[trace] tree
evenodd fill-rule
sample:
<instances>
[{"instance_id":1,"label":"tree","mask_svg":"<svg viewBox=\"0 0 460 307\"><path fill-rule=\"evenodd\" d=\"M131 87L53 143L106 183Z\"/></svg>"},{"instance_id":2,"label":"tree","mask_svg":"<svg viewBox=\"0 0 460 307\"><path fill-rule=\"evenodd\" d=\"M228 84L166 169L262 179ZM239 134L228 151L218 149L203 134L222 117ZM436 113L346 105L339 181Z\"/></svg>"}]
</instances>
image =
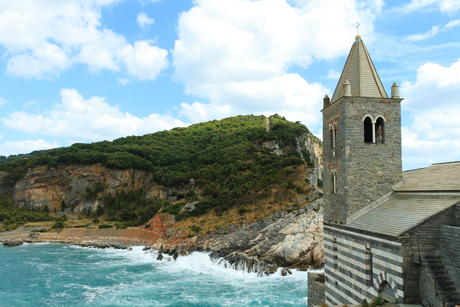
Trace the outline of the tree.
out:
<instances>
[{"instance_id":1,"label":"tree","mask_svg":"<svg viewBox=\"0 0 460 307\"><path fill-rule=\"evenodd\" d=\"M65 210L67 206L65 201L63 198L61 201L61 211L64 211Z\"/></svg>"}]
</instances>

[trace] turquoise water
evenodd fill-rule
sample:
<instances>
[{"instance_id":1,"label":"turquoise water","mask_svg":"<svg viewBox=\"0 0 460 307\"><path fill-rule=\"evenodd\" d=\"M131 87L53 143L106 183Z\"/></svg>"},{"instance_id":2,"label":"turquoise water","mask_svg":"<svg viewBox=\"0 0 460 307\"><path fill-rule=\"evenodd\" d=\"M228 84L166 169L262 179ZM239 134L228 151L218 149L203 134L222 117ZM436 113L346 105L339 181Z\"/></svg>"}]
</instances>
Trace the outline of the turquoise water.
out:
<instances>
[{"instance_id":1,"label":"turquoise water","mask_svg":"<svg viewBox=\"0 0 460 307\"><path fill-rule=\"evenodd\" d=\"M156 252L144 252L141 247L134 247L132 251L125 250L84 248L59 244L26 244L18 247L0 247L0 306L305 306L307 293L307 273L294 271L292 276L283 277L278 273L271 276L259 278L253 273L247 273L226 268L212 261L206 253L194 253L186 257L179 257L177 261L165 259L158 261Z\"/></svg>"}]
</instances>

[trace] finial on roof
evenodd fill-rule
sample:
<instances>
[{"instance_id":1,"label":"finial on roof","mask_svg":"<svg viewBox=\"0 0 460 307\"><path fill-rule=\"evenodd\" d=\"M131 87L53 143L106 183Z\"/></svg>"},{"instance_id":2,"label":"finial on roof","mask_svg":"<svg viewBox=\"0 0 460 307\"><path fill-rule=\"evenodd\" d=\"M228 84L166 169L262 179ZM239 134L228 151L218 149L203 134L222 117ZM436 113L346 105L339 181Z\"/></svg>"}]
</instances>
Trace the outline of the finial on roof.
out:
<instances>
[{"instance_id":1,"label":"finial on roof","mask_svg":"<svg viewBox=\"0 0 460 307\"><path fill-rule=\"evenodd\" d=\"M391 98L400 98L399 93L399 87L396 82L394 82L391 88Z\"/></svg>"},{"instance_id":2,"label":"finial on roof","mask_svg":"<svg viewBox=\"0 0 460 307\"><path fill-rule=\"evenodd\" d=\"M346 80L343 84L343 90L344 96L352 96L351 93L351 86L348 80Z\"/></svg>"},{"instance_id":3,"label":"finial on roof","mask_svg":"<svg viewBox=\"0 0 460 307\"><path fill-rule=\"evenodd\" d=\"M330 97L329 99L328 95L325 95L324 99L323 100L323 108L327 108L325 107L329 106L330 102Z\"/></svg>"}]
</instances>

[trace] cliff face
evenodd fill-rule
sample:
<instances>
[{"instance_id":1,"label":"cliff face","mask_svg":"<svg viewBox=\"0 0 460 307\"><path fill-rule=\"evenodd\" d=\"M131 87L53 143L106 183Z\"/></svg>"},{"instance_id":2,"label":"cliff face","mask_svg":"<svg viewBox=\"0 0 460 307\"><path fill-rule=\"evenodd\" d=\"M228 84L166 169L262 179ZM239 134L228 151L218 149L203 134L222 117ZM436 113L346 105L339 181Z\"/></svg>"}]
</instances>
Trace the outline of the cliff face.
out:
<instances>
[{"instance_id":1,"label":"cliff face","mask_svg":"<svg viewBox=\"0 0 460 307\"><path fill-rule=\"evenodd\" d=\"M152 183L152 175L147 172L136 170L109 170L99 164L94 165L80 166L78 165L53 168L39 167L29 170L25 177L17 182L15 186L9 190L16 205L20 207L27 207L31 209L42 209L46 204L52 213L55 209L60 210L62 199L69 206L75 207L74 212L77 213L88 207L95 209L99 202L98 200L91 200L85 199L86 188L93 189L96 183L99 182L104 186L103 194L114 193L119 190L136 190L142 187L146 193L146 198L155 200L158 199L168 199L168 194L172 189L167 188ZM192 186L184 186L179 189L173 189L180 195L185 195L186 191L195 188Z\"/></svg>"},{"instance_id":2,"label":"cliff face","mask_svg":"<svg viewBox=\"0 0 460 307\"><path fill-rule=\"evenodd\" d=\"M297 144L296 149L303 158L307 152L314 167L309 169L306 175L314 191L307 195L299 194L294 198L287 199L282 203L294 205L296 209L276 212L252 224L236 224L227 234L218 232L198 237L187 238L187 229L173 230L174 218L166 217L169 221L162 221L164 215L160 214L150 221L151 226L147 229L142 228L138 231L153 231L160 236L153 246L162 252L172 254L186 254L194 250L209 251L214 258L223 258L229 264L235 268L269 274L275 272L277 267L304 268L311 266L321 266L324 261L323 244L323 215L321 191L317 186L317 179L322 179L322 146L309 134L296 135ZM187 191L193 189L197 195L201 196L201 190L192 184L169 188L153 183L152 173L136 170L110 170L100 164L82 165L62 166L54 168L40 167L29 169L28 173L11 188L2 187L2 180L8 174L0 172L0 193L10 193L16 206L42 210L46 204L51 211L60 211L62 199L76 214L91 206L93 212L101 201L85 199L87 188L94 190L96 183L100 182L104 189L99 196L122 190L135 190L142 188L145 193L145 198L154 200L167 199L173 202L179 198L183 198ZM280 155L286 154L276 140L262 143L262 146L271 149L273 153ZM178 196L170 197L172 191Z\"/></svg>"}]
</instances>

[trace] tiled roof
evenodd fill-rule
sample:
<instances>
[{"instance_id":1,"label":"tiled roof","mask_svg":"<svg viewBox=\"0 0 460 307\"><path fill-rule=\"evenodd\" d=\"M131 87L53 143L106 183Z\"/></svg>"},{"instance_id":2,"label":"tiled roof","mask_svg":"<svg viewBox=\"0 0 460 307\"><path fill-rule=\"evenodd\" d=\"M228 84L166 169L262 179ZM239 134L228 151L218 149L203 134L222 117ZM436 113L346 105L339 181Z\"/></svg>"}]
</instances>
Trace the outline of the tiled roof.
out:
<instances>
[{"instance_id":1,"label":"tiled roof","mask_svg":"<svg viewBox=\"0 0 460 307\"><path fill-rule=\"evenodd\" d=\"M346 79L348 80L351 86L351 95L355 97L365 97L388 98L386 93L371 59L367 50L361 38L357 36L350 52L338 83L330 103L334 102L343 96L343 91L342 86Z\"/></svg>"},{"instance_id":2,"label":"tiled roof","mask_svg":"<svg viewBox=\"0 0 460 307\"><path fill-rule=\"evenodd\" d=\"M358 212L348 221L347 226L354 228L397 237L402 234L419 225L433 216L460 202L460 162L452 162L448 163L433 164L429 167L403 172L403 182L394 188L394 195L390 197L386 196L374 203Z\"/></svg>"},{"instance_id":3,"label":"tiled roof","mask_svg":"<svg viewBox=\"0 0 460 307\"><path fill-rule=\"evenodd\" d=\"M401 191L460 191L460 162L441 163L433 164L428 167L410 171L403 172L403 185L394 189L396 192Z\"/></svg>"},{"instance_id":4,"label":"tiled roof","mask_svg":"<svg viewBox=\"0 0 460 307\"><path fill-rule=\"evenodd\" d=\"M448 208L460 202L460 195L454 196L450 195L437 195L437 193L397 193L392 197L380 205L370 210L347 224L347 226L358 229L397 237L402 234L419 225L434 215L439 213Z\"/></svg>"}]
</instances>

